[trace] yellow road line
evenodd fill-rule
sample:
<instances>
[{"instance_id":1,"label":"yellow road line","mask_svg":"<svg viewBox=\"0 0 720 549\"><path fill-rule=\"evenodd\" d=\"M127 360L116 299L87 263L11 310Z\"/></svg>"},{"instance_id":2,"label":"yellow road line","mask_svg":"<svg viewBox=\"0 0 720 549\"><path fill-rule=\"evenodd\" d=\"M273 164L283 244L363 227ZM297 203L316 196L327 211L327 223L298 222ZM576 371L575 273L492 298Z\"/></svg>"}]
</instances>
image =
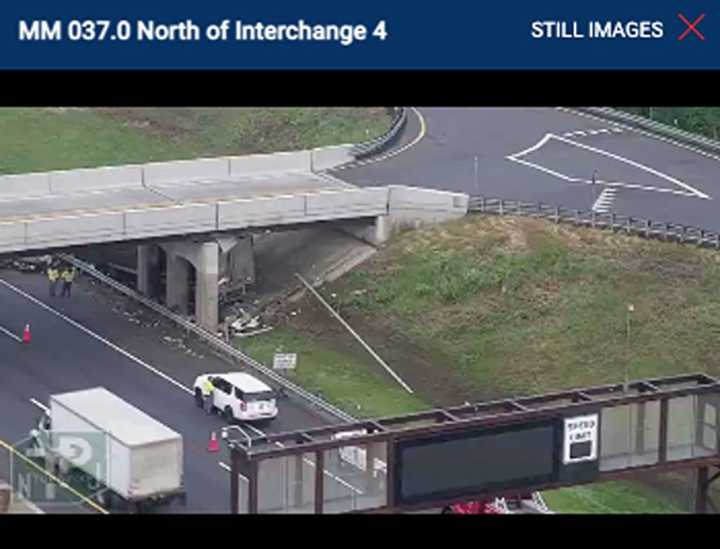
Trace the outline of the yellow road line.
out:
<instances>
[{"instance_id":1,"label":"yellow road line","mask_svg":"<svg viewBox=\"0 0 720 549\"><path fill-rule=\"evenodd\" d=\"M74 489L66 483L57 477L53 475L16 450L13 446L0 439L0 446L6 449L34 468L42 474L46 476L55 482L60 486L66 489L79 498L91 507L100 513L106 515L110 514L108 511Z\"/></svg>"},{"instance_id":2,"label":"yellow road line","mask_svg":"<svg viewBox=\"0 0 720 549\"><path fill-rule=\"evenodd\" d=\"M356 163L349 164L345 167L341 166L336 170L350 169L375 163L386 160L406 151L415 146L424 138L427 132L427 124L421 112L416 107L410 107L413 112L417 115L420 123L420 131L413 141L398 149L381 156L364 161Z\"/></svg>"}]
</instances>

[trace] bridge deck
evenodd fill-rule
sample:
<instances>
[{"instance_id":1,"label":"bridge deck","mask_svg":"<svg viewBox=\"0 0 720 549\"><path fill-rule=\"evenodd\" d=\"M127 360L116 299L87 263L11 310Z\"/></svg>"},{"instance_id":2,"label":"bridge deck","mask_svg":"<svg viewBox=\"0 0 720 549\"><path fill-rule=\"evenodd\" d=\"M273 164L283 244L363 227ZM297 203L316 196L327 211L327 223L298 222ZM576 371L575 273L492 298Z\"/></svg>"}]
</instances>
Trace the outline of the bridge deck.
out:
<instances>
[{"instance_id":1,"label":"bridge deck","mask_svg":"<svg viewBox=\"0 0 720 549\"><path fill-rule=\"evenodd\" d=\"M284 173L261 174L230 179L212 179L194 180L168 184L158 184L141 187L121 187L112 189L50 194L28 197L14 197L0 198L0 221L45 217L92 211L143 208L195 202L212 202L266 196L312 192L344 188L348 185L307 172L288 172Z\"/></svg>"}]
</instances>

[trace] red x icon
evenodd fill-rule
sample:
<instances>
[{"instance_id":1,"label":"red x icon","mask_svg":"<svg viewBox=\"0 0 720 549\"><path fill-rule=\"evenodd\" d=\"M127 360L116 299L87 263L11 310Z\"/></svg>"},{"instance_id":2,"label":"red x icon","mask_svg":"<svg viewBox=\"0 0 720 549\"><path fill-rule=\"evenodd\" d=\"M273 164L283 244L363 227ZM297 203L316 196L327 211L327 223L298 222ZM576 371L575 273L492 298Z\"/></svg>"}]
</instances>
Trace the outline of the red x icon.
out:
<instances>
[{"instance_id":1,"label":"red x icon","mask_svg":"<svg viewBox=\"0 0 720 549\"><path fill-rule=\"evenodd\" d=\"M688 27L678 38L679 41L681 41L692 31L699 38L704 41L705 37L697 30L696 26L705 18L705 14L701 14L694 22L690 23L684 15L680 13L678 16Z\"/></svg>"}]
</instances>

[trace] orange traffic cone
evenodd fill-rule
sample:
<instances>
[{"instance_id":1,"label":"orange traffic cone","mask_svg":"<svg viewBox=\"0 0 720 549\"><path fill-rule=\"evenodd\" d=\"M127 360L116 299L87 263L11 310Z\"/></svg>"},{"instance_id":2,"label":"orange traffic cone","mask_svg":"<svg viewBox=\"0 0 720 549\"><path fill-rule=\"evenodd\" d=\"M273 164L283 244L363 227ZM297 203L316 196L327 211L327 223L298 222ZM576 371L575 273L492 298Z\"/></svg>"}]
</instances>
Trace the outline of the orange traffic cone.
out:
<instances>
[{"instance_id":1,"label":"orange traffic cone","mask_svg":"<svg viewBox=\"0 0 720 549\"><path fill-rule=\"evenodd\" d=\"M23 343L30 343L31 339L30 323L26 324L24 329L22 339Z\"/></svg>"},{"instance_id":2,"label":"orange traffic cone","mask_svg":"<svg viewBox=\"0 0 720 549\"><path fill-rule=\"evenodd\" d=\"M211 453L219 452L219 443L216 436L216 433L213 431L211 434L210 440L208 446L208 452L213 452Z\"/></svg>"}]
</instances>

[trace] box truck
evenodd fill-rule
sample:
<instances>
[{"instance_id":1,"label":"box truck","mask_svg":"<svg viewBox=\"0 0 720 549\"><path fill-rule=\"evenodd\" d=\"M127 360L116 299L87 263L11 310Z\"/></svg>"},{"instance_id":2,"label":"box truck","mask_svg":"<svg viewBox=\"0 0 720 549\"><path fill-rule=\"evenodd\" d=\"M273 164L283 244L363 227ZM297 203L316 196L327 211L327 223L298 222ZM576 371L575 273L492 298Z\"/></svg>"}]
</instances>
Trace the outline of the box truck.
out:
<instances>
[{"instance_id":1,"label":"box truck","mask_svg":"<svg viewBox=\"0 0 720 549\"><path fill-rule=\"evenodd\" d=\"M130 512L137 512L148 503L165 503L177 498L184 506L186 497L183 481L183 440L182 436L104 388L97 388L52 395L44 415L30 434L36 452L35 456L44 459L45 467L73 486L71 479L102 505L110 509L122 503Z\"/></svg>"}]
</instances>

